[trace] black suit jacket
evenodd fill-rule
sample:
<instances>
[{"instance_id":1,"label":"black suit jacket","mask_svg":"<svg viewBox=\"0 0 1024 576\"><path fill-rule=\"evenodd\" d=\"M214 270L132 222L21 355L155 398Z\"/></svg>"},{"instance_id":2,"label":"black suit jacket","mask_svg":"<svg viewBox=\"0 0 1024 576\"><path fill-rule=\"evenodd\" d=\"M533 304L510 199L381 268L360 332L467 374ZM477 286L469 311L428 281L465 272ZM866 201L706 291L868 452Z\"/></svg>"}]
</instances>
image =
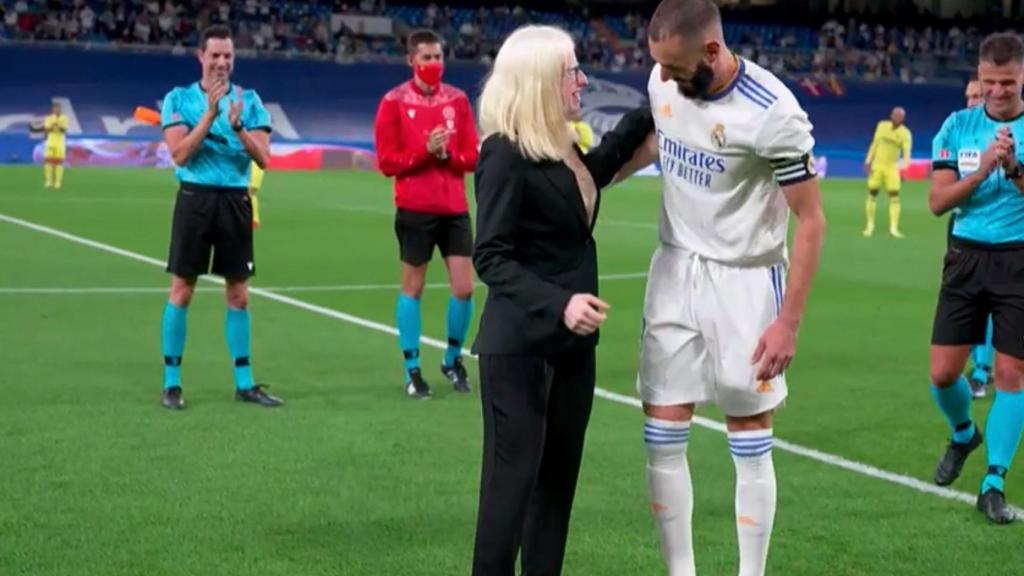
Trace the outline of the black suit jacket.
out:
<instances>
[{"instance_id":1,"label":"black suit jacket","mask_svg":"<svg viewBox=\"0 0 1024 576\"><path fill-rule=\"evenodd\" d=\"M562 314L573 294L598 292L598 273L596 247L574 172L562 162L528 160L513 142L502 136L492 135L483 142L475 174L475 191L477 203L477 231L473 262L479 278L489 287L474 348L478 354L555 354L596 344L599 335L579 336L566 329ZM614 130L604 136L600 145L582 157L598 188L593 223L597 219L600 203L600 192L642 144L654 127L650 109L644 108L627 113Z\"/></svg>"}]
</instances>

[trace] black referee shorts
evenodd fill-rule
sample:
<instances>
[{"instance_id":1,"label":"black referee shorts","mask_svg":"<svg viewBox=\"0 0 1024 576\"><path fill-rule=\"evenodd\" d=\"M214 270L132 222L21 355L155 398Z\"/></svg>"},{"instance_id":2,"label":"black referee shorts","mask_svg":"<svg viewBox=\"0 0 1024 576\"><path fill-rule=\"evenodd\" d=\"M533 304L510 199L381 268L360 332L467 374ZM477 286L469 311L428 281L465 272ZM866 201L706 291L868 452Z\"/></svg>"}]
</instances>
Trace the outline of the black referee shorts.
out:
<instances>
[{"instance_id":1,"label":"black referee shorts","mask_svg":"<svg viewBox=\"0 0 1024 576\"><path fill-rule=\"evenodd\" d=\"M460 256L471 257L473 245L470 219L468 214L450 215L438 215L397 209L395 223L395 230L398 241L401 261L412 266L420 266L429 262L436 245L444 258L451 256Z\"/></svg>"},{"instance_id":2,"label":"black referee shorts","mask_svg":"<svg viewBox=\"0 0 1024 576\"><path fill-rule=\"evenodd\" d=\"M177 195L174 211L167 271L181 277L190 278L211 272L228 279L246 279L255 273L253 242L252 209L246 188L228 188L182 183Z\"/></svg>"},{"instance_id":3,"label":"black referee shorts","mask_svg":"<svg viewBox=\"0 0 1024 576\"><path fill-rule=\"evenodd\" d=\"M985 340L987 317L991 314L994 322L993 343L995 350L1024 360L1024 245L979 245L953 237L944 260L942 283L933 328L932 344L954 346L982 344Z\"/></svg>"}]
</instances>

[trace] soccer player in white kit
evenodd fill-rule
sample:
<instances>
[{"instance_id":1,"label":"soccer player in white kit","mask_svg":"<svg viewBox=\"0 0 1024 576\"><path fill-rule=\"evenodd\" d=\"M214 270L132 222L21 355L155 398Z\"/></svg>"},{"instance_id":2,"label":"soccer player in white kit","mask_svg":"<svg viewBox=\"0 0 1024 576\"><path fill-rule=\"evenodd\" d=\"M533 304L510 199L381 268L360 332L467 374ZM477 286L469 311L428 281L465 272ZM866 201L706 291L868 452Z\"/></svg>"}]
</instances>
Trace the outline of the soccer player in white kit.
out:
<instances>
[{"instance_id":1,"label":"soccer player in white kit","mask_svg":"<svg viewBox=\"0 0 1024 576\"><path fill-rule=\"evenodd\" d=\"M740 576L764 575L776 504L776 484L772 458L772 415L788 395L784 373L794 355L797 335L823 243L825 220L812 158L811 123L793 95L772 73L733 54L725 44L719 11L712 0L663 0L648 25L650 48L656 63L649 80L649 94L657 129L657 148L664 180L659 246L652 259L645 300L643 334L637 386L644 403L649 495L670 576L690 576L695 573L691 531L693 500L686 451L695 404L716 403L725 412L729 444L736 469L736 510ZM786 234L790 211L796 219L793 255L787 266Z\"/></svg>"}]
</instances>

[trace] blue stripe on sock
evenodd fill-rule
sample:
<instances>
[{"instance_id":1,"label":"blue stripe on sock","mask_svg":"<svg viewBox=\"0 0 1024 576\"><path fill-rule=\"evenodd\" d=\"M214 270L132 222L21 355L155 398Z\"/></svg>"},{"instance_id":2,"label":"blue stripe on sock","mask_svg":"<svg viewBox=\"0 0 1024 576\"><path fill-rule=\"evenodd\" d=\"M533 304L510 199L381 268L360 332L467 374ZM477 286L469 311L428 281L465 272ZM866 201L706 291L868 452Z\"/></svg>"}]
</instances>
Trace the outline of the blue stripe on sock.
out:
<instances>
[{"instance_id":1,"label":"blue stripe on sock","mask_svg":"<svg viewBox=\"0 0 1024 576\"><path fill-rule=\"evenodd\" d=\"M644 435L645 439L660 440L685 440L689 438L689 434L672 435L645 433Z\"/></svg>"},{"instance_id":2,"label":"blue stripe on sock","mask_svg":"<svg viewBox=\"0 0 1024 576\"><path fill-rule=\"evenodd\" d=\"M648 427L644 427L644 431L646 434L663 435L673 436L684 435L688 435L690 431L689 428L675 429L661 429Z\"/></svg>"},{"instance_id":3,"label":"blue stripe on sock","mask_svg":"<svg viewBox=\"0 0 1024 576\"><path fill-rule=\"evenodd\" d=\"M689 435L675 436L662 436L645 434L644 437L645 441L652 442L685 442L689 439Z\"/></svg>"},{"instance_id":4,"label":"blue stripe on sock","mask_svg":"<svg viewBox=\"0 0 1024 576\"><path fill-rule=\"evenodd\" d=\"M664 435L684 435L689 433L689 428L677 429L661 429L657 428L645 427L644 429L645 433L659 434Z\"/></svg>"},{"instance_id":5,"label":"blue stripe on sock","mask_svg":"<svg viewBox=\"0 0 1024 576\"><path fill-rule=\"evenodd\" d=\"M760 452L766 450L770 450L774 445L770 443L763 445L756 446L742 447L730 446L730 452L739 455Z\"/></svg>"},{"instance_id":6,"label":"blue stripe on sock","mask_svg":"<svg viewBox=\"0 0 1024 576\"><path fill-rule=\"evenodd\" d=\"M772 446L770 445L766 447L753 450L746 450L742 451L736 450L731 450L732 454L737 457L746 458L758 457L766 454L772 451Z\"/></svg>"},{"instance_id":7,"label":"blue stripe on sock","mask_svg":"<svg viewBox=\"0 0 1024 576\"><path fill-rule=\"evenodd\" d=\"M679 428L658 426L659 425L645 424L643 429L648 430L670 433L684 433L689 432L690 428L688 426Z\"/></svg>"},{"instance_id":8,"label":"blue stripe on sock","mask_svg":"<svg viewBox=\"0 0 1024 576\"><path fill-rule=\"evenodd\" d=\"M669 434L645 431L643 436L647 437L661 439L686 438L690 436L689 431L678 434Z\"/></svg>"},{"instance_id":9,"label":"blue stripe on sock","mask_svg":"<svg viewBox=\"0 0 1024 576\"><path fill-rule=\"evenodd\" d=\"M739 450L739 451L760 449L766 447L770 447L774 444L772 440L767 440L767 441L756 443L742 444L738 444L730 442L729 445L730 450Z\"/></svg>"},{"instance_id":10,"label":"blue stripe on sock","mask_svg":"<svg viewBox=\"0 0 1024 576\"><path fill-rule=\"evenodd\" d=\"M760 436L729 436L728 441L730 451L732 455L741 458L753 458L762 456L768 453L772 450L774 442L774 435L762 435Z\"/></svg>"},{"instance_id":11,"label":"blue stripe on sock","mask_svg":"<svg viewBox=\"0 0 1024 576\"><path fill-rule=\"evenodd\" d=\"M678 427L669 427L647 422L644 426L644 439L645 443L652 446L673 445L683 445L688 442L690 433L690 426Z\"/></svg>"}]
</instances>

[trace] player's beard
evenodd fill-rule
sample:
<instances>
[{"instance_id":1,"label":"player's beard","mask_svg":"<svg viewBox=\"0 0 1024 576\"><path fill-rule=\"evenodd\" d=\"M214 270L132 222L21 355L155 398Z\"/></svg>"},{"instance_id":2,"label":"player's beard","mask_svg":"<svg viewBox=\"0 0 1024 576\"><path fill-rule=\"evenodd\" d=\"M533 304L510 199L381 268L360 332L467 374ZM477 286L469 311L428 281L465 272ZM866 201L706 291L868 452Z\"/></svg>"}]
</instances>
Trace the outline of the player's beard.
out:
<instances>
[{"instance_id":1,"label":"player's beard","mask_svg":"<svg viewBox=\"0 0 1024 576\"><path fill-rule=\"evenodd\" d=\"M709 65L702 61L698 63L693 76L688 80L676 79L677 88L681 95L690 99L705 99L710 93L714 80L714 71Z\"/></svg>"}]
</instances>

